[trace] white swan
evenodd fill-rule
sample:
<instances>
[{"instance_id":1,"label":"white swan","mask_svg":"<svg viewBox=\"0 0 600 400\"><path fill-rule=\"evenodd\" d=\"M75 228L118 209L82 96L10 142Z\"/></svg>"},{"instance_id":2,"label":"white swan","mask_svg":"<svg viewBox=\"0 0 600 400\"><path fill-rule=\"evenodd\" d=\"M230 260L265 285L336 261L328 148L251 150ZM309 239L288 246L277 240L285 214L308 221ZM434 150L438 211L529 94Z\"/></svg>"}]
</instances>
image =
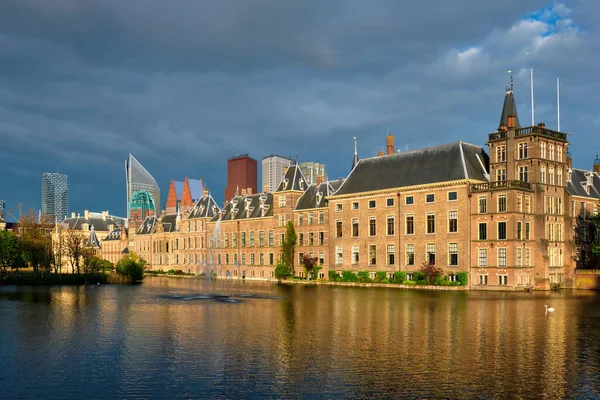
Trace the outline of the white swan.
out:
<instances>
[{"instance_id":1,"label":"white swan","mask_svg":"<svg viewBox=\"0 0 600 400\"><path fill-rule=\"evenodd\" d=\"M546 313L549 312L554 312L555 310L554 308L550 307L550 308L546 305L545 304Z\"/></svg>"}]
</instances>

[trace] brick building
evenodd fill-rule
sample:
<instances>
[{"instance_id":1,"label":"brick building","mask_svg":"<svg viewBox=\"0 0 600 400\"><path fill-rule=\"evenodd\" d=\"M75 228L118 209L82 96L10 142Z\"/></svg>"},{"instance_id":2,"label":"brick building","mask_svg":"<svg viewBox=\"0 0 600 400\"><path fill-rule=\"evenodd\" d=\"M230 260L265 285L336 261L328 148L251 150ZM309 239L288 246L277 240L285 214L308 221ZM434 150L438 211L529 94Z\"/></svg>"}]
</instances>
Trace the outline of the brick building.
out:
<instances>
[{"instance_id":1,"label":"brick building","mask_svg":"<svg viewBox=\"0 0 600 400\"><path fill-rule=\"evenodd\" d=\"M570 279L577 264L584 265L586 261L575 250L575 229L580 229L584 215L597 213L600 196L600 161L596 161L591 171L573 169L566 134L548 129L543 125L520 127L512 88L506 92L498 129L487 135L487 149L460 141L408 152L395 152L393 136L386 137L386 153L360 160L355 146L352 170L346 179L326 181L320 176L315 184L308 184L297 164L289 166L275 191L236 191L237 183L221 210L206 189L188 213L168 213L147 218L140 226L130 227L129 250L138 252L152 269L177 269L197 273L211 273L224 278L272 279L288 221L293 221L297 236L295 264L299 264L304 255L316 256L323 267L317 278L326 278L329 271L367 271L371 273L405 271L409 276L420 269L423 263L432 263L442 268L449 279L456 279L457 272L468 272L470 288L495 289L534 287L543 289ZM302 277L304 270L296 267L296 274Z\"/></svg>"},{"instance_id":2,"label":"brick building","mask_svg":"<svg viewBox=\"0 0 600 400\"><path fill-rule=\"evenodd\" d=\"M225 188L224 197L225 201L229 201L240 191L251 194L253 193L257 193L257 161L246 154L227 159L227 187Z\"/></svg>"}]
</instances>

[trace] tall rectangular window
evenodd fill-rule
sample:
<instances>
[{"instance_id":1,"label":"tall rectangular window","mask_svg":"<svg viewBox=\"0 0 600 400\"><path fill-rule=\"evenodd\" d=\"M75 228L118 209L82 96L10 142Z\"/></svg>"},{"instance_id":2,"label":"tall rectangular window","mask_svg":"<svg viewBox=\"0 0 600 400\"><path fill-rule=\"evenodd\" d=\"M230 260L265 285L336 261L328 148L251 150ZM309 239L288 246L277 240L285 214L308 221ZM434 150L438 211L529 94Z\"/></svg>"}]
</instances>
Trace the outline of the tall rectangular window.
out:
<instances>
[{"instance_id":1,"label":"tall rectangular window","mask_svg":"<svg viewBox=\"0 0 600 400\"><path fill-rule=\"evenodd\" d=\"M498 251L498 267L502 268L506 267L506 248L499 248Z\"/></svg>"},{"instance_id":2,"label":"tall rectangular window","mask_svg":"<svg viewBox=\"0 0 600 400\"><path fill-rule=\"evenodd\" d=\"M507 208L507 206L506 195L498 195L498 206L497 208L498 212L506 212Z\"/></svg>"},{"instance_id":3,"label":"tall rectangular window","mask_svg":"<svg viewBox=\"0 0 600 400\"><path fill-rule=\"evenodd\" d=\"M518 144L518 158L520 159L524 159L528 158L528 147L527 149L528 144L526 142L522 142Z\"/></svg>"},{"instance_id":4,"label":"tall rectangular window","mask_svg":"<svg viewBox=\"0 0 600 400\"><path fill-rule=\"evenodd\" d=\"M429 264L434 265L435 265L435 244L429 243L431 244L427 244L427 260Z\"/></svg>"},{"instance_id":5,"label":"tall rectangular window","mask_svg":"<svg viewBox=\"0 0 600 400\"><path fill-rule=\"evenodd\" d=\"M487 265L487 249L483 248L479 248L481 249L478 249L478 266L481 267L486 267Z\"/></svg>"},{"instance_id":6,"label":"tall rectangular window","mask_svg":"<svg viewBox=\"0 0 600 400\"><path fill-rule=\"evenodd\" d=\"M561 168L557 168L556 173L556 184L560 186L563 186L563 173Z\"/></svg>"},{"instance_id":7,"label":"tall rectangular window","mask_svg":"<svg viewBox=\"0 0 600 400\"><path fill-rule=\"evenodd\" d=\"M411 214L406 214L406 234L408 235L412 235L414 232L415 234L415 216Z\"/></svg>"},{"instance_id":8,"label":"tall rectangular window","mask_svg":"<svg viewBox=\"0 0 600 400\"><path fill-rule=\"evenodd\" d=\"M525 209L527 213L531 213L531 197L528 195L526 195L525 198Z\"/></svg>"},{"instance_id":9,"label":"tall rectangular window","mask_svg":"<svg viewBox=\"0 0 600 400\"><path fill-rule=\"evenodd\" d=\"M324 231L323 233L322 231L318 233L318 244L320 245L324 245Z\"/></svg>"},{"instance_id":10,"label":"tall rectangular window","mask_svg":"<svg viewBox=\"0 0 600 400\"><path fill-rule=\"evenodd\" d=\"M388 244L387 247L387 264L390 265L394 265L395 263L395 249L393 244Z\"/></svg>"},{"instance_id":11,"label":"tall rectangular window","mask_svg":"<svg viewBox=\"0 0 600 400\"><path fill-rule=\"evenodd\" d=\"M546 149L547 150L546 144L547 143L543 142L541 143L540 144L540 156L543 160L544 159L548 156L547 155Z\"/></svg>"},{"instance_id":12,"label":"tall rectangular window","mask_svg":"<svg viewBox=\"0 0 600 400\"><path fill-rule=\"evenodd\" d=\"M341 238L343 235L343 229L342 221L338 220L337 222L336 220L336 237Z\"/></svg>"},{"instance_id":13,"label":"tall rectangular window","mask_svg":"<svg viewBox=\"0 0 600 400\"><path fill-rule=\"evenodd\" d=\"M487 198L482 196L480 197L479 198L479 213L481 214L485 214L487 211Z\"/></svg>"},{"instance_id":14,"label":"tall rectangular window","mask_svg":"<svg viewBox=\"0 0 600 400\"><path fill-rule=\"evenodd\" d=\"M252 231L250 233L250 247L254 247L255 241L255 233L256 232Z\"/></svg>"},{"instance_id":15,"label":"tall rectangular window","mask_svg":"<svg viewBox=\"0 0 600 400\"><path fill-rule=\"evenodd\" d=\"M528 182L528 166L519 166L519 180L523 182Z\"/></svg>"},{"instance_id":16,"label":"tall rectangular window","mask_svg":"<svg viewBox=\"0 0 600 400\"><path fill-rule=\"evenodd\" d=\"M264 265L264 253L259 253L259 263L260 265Z\"/></svg>"},{"instance_id":17,"label":"tall rectangular window","mask_svg":"<svg viewBox=\"0 0 600 400\"><path fill-rule=\"evenodd\" d=\"M554 160L554 154L555 148L554 144L549 144L548 147L548 159L553 160Z\"/></svg>"},{"instance_id":18,"label":"tall rectangular window","mask_svg":"<svg viewBox=\"0 0 600 400\"><path fill-rule=\"evenodd\" d=\"M406 244L406 265L414 265L415 261L414 246L414 244Z\"/></svg>"},{"instance_id":19,"label":"tall rectangular window","mask_svg":"<svg viewBox=\"0 0 600 400\"><path fill-rule=\"evenodd\" d=\"M358 265L359 261L359 246L357 245L353 245L352 248L352 265Z\"/></svg>"},{"instance_id":20,"label":"tall rectangular window","mask_svg":"<svg viewBox=\"0 0 600 400\"><path fill-rule=\"evenodd\" d=\"M298 214L298 226L302 226L303 224L303 214Z\"/></svg>"},{"instance_id":21,"label":"tall rectangular window","mask_svg":"<svg viewBox=\"0 0 600 400\"><path fill-rule=\"evenodd\" d=\"M262 247L264 246L264 231L259 231L259 246Z\"/></svg>"},{"instance_id":22,"label":"tall rectangular window","mask_svg":"<svg viewBox=\"0 0 600 400\"><path fill-rule=\"evenodd\" d=\"M504 146L497 146L497 152L496 159L497 157L497 162L505 162L506 160L506 147Z\"/></svg>"},{"instance_id":23,"label":"tall rectangular window","mask_svg":"<svg viewBox=\"0 0 600 400\"><path fill-rule=\"evenodd\" d=\"M354 237L358 237L359 235L359 222L358 218L353 218L352 221L352 236Z\"/></svg>"},{"instance_id":24,"label":"tall rectangular window","mask_svg":"<svg viewBox=\"0 0 600 400\"><path fill-rule=\"evenodd\" d=\"M479 240L487 240L487 223L479 223Z\"/></svg>"},{"instance_id":25,"label":"tall rectangular window","mask_svg":"<svg viewBox=\"0 0 600 400\"><path fill-rule=\"evenodd\" d=\"M456 243L449 243L449 266L457 266L458 264L458 244Z\"/></svg>"},{"instance_id":26,"label":"tall rectangular window","mask_svg":"<svg viewBox=\"0 0 600 400\"><path fill-rule=\"evenodd\" d=\"M395 231L395 220L394 216L388 216L387 219L387 235L394 235Z\"/></svg>"},{"instance_id":27,"label":"tall rectangular window","mask_svg":"<svg viewBox=\"0 0 600 400\"><path fill-rule=\"evenodd\" d=\"M237 243L237 233L235 232L233 233L232 234L232 246L233 248L237 248L238 244Z\"/></svg>"},{"instance_id":28,"label":"tall rectangular window","mask_svg":"<svg viewBox=\"0 0 600 400\"><path fill-rule=\"evenodd\" d=\"M517 240L522 240L522 223L521 221L517 221Z\"/></svg>"},{"instance_id":29,"label":"tall rectangular window","mask_svg":"<svg viewBox=\"0 0 600 400\"><path fill-rule=\"evenodd\" d=\"M522 266L522 249L521 247L517 247L516 252L517 266L520 267Z\"/></svg>"},{"instance_id":30,"label":"tall rectangular window","mask_svg":"<svg viewBox=\"0 0 600 400\"><path fill-rule=\"evenodd\" d=\"M549 168L548 171L548 184L553 185L555 184L555 181L554 168Z\"/></svg>"},{"instance_id":31,"label":"tall rectangular window","mask_svg":"<svg viewBox=\"0 0 600 400\"><path fill-rule=\"evenodd\" d=\"M343 247L341 246L336 246L336 265L341 265L343 262Z\"/></svg>"},{"instance_id":32,"label":"tall rectangular window","mask_svg":"<svg viewBox=\"0 0 600 400\"><path fill-rule=\"evenodd\" d=\"M560 162L562 162L563 152L563 147L559 145L557 145L556 148L556 160Z\"/></svg>"},{"instance_id":33,"label":"tall rectangular window","mask_svg":"<svg viewBox=\"0 0 600 400\"><path fill-rule=\"evenodd\" d=\"M372 265L376 265L376 245L369 245L369 264Z\"/></svg>"},{"instance_id":34,"label":"tall rectangular window","mask_svg":"<svg viewBox=\"0 0 600 400\"><path fill-rule=\"evenodd\" d=\"M496 170L496 180L499 181L506 181L506 169L502 168Z\"/></svg>"},{"instance_id":35,"label":"tall rectangular window","mask_svg":"<svg viewBox=\"0 0 600 400\"><path fill-rule=\"evenodd\" d=\"M308 224L311 225L314 223L314 217L312 212L309 212L308 215Z\"/></svg>"},{"instance_id":36,"label":"tall rectangular window","mask_svg":"<svg viewBox=\"0 0 600 400\"><path fill-rule=\"evenodd\" d=\"M449 211L448 215L449 221L449 231L450 233L454 233L458 231L458 222L457 211Z\"/></svg>"},{"instance_id":37,"label":"tall rectangular window","mask_svg":"<svg viewBox=\"0 0 600 400\"><path fill-rule=\"evenodd\" d=\"M268 233L268 244L269 246L273 246L274 244L274 231L272 230L271 229Z\"/></svg>"},{"instance_id":38,"label":"tall rectangular window","mask_svg":"<svg viewBox=\"0 0 600 400\"><path fill-rule=\"evenodd\" d=\"M506 240L507 236L506 226L506 222L499 222L498 225L498 240Z\"/></svg>"},{"instance_id":39,"label":"tall rectangular window","mask_svg":"<svg viewBox=\"0 0 600 400\"><path fill-rule=\"evenodd\" d=\"M546 168L545 166L541 166L540 169L540 182L542 183L546 183Z\"/></svg>"},{"instance_id":40,"label":"tall rectangular window","mask_svg":"<svg viewBox=\"0 0 600 400\"><path fill-rule=\"evenodd\" d=\"M320 211L322 212L319 212L319 222L317 223L322 224L324 223L324 212Z\"/></svg>"},{"instance_id":41,"label":"tall rectangular window","mask_svg":"<svg viewBox=\"0 0 600 400\"><path fill-rule=\"evenodd\" d=\"M369 220L369 236L375 236L376 234L376 218L374 217L370 217Z\"/></svg>"},{"instance_id":42,"label":"tall rectangular window","mask_svg":"<svg viewBox=\"0 0 600 400\"><path fill-rule=\"evenodd\" d=\"M314 233L312 232L311 231L308 235L308 245L310 246L314 245Z\"/></svg>"},{"instance_id":43,"label":"tall rectangular window","mask_svg":"<svg viewBox=\"0 0 600 400\"><path fill-rule=\"evenodd\" d=\"M435 214L433 213L427 213L426 218L427 216L426 232L432 234L430 233L435 233Z\"/></svg>"}]
</instances>

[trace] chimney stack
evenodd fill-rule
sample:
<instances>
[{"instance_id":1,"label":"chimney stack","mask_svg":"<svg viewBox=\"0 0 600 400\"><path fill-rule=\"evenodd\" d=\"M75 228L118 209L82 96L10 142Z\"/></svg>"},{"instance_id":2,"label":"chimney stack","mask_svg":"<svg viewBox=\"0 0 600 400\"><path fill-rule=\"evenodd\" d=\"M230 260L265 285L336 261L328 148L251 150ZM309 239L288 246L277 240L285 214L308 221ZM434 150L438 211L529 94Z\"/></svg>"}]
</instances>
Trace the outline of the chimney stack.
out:
<instances>
[{"instance_id":1,"label":"chimney stack","mask_svg":"<svg viewBox=\"0 0 600 400\"><path fill-rule=\"evenodd\" d=\"M203 190L203 197L207 197L209 194L209 190L205 188Z\"/></svg>"},{"instance_id":2,"label":"chimney stack","mask_svg":"<svg viewBox=\"0 0 600 400\"><path fill-rule=\"evenodd\" d=\"M394 154L394 138L393 136L388 134L386 138L386 153L387 155L391 155Z\"/></svg>"},{"instance_id":3,"label":"chimney stack","mask_svg":"<svg viewBox=\"0 0 600 400\"><path fill-rule=\"evenodd\" d=\"M382 151L378 151L377 153L377 157L379 157L383 156L384 153Z\"/></svg>"},{"instance_id":4,"label":"chimney stack","mask_svg":"<svg viewBox=\"0 0 600 400\"><path fill-rule=\"evenodd\" d=\"M508 116L508 127L511 128L516 126L516 118L514 114L512 114Z\"/></svg>"},{"instance_id":5,"label":"chimney stack","mask_svg":"<svg viewBox=\"0 0 600 400\"><path fill-rule=\"evenodd\" d=\"M102 220L105 221L106 221L107 217L107 211L102 211Z\"/></svg>"},{"instance_id":6,"label":"chimney stack","mask_svg":"<svg viewBox=\"0 0 600 400\"><path fill-rule=\"evenodd\" d=\"M89 218L89 210L84 210L84 218L87 219Z\"/></svg>"},{"instance_id":7,"label":"chimney stack","mask_svg":"<svg viewBox=\"0 0 600 400\"><path fill-rule=\"evenodd\" d=\"M325 181L325 179L323 175L318 174L317 176L316 174L316 185L319 185Z\"/></svg>"}]
</instances>

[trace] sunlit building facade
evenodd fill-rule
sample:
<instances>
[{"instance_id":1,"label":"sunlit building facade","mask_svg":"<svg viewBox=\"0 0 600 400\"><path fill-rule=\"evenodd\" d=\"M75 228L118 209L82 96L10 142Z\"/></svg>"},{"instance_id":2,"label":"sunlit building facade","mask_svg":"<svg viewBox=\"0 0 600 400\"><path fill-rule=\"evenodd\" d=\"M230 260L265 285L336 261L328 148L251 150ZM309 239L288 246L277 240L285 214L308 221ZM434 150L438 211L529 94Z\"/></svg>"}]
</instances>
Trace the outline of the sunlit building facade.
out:
<instances>
[{"instance_id":1,"label":"sunlit building facade","mask_svg":"<svg viewBox=\"0 0 600 400\"><path fill-rule=\"evenodd\" d=\"M129 154L129 159L125 161L126 177L127 201L127 218L131 217L131 211L130 207L133 194L139 191L144 191L149 194L150 194L153 199L155 210L161 210L160 203L160 189L155 179L141 164L132 154Z\"/></svg>"}]
</instances>

